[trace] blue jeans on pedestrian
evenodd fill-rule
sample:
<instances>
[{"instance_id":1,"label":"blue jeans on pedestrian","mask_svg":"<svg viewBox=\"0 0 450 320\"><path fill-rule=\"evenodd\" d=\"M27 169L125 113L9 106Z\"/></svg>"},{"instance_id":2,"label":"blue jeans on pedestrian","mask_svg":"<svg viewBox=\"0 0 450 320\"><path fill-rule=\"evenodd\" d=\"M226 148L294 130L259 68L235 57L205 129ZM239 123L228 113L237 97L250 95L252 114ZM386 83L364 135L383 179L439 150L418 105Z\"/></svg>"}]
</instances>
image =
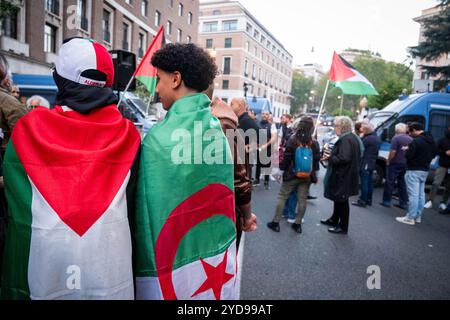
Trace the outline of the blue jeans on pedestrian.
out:
<instances>
[{"instance_id":1,"label":"blue jeans on pedestrian","mask_svg":"<svg viewBox=\"0 0 450 320\"><path fill-rule=\"evenodd\" d=\"M297 209L296 211L298 199L297 198L297 190L295 191L293 191L286 202L285 208L283 212L283 215L292 220L295 219L296 219L297 213Z\"/></svg>"},{"instance_id":2,"label":"blue jeans on pedestrian","mask_svg":"<svg viewBox=\"0 0 450 320\"><path fill-rule=\"evenodd\" d=\"M360 174L361 178L361 193L360 200L365 203L365 204L370 206L372 205L373 191L373 182L372 178L373 174L373 170L361 170Z\"/></svg>"},{"instance_id":3,"label":"blue jeans on pedestrian","mask_svg":"<svg viewBox=\"0 0 450 320\"><path fill-rule=\"evenodd\" d=\"M409 219L415 220L421 218L425 203L425 183L429 172L421 171L407 171L405 177L408 192L409 200L408 213L407 215Z\"/></svg>"},{"instance_id":4,"label":"blue jeans on pedestrian","mask_svg":"<svg viewBox=\"0 0 450 320\"><path fill-rule=\"evenodd\" d=\"M398 192L399 198L399 206L406 208L408 203L408 195L405 180L406 168L406 164L395 163L388 165L386 172L386 179L383 196L383 204L391 207L392 201L392 194L397 183Z\"/></svg>"}]
</instances>

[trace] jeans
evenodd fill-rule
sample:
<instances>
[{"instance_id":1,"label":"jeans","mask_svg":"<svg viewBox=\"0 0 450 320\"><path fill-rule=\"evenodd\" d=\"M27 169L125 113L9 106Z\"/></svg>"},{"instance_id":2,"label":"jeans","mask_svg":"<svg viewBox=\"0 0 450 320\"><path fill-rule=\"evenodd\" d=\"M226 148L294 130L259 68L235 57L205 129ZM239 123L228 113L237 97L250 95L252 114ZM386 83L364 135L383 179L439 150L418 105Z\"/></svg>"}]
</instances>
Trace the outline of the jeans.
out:
<instances>
[{"instance_id":1,"label":"jeans","mask_svg":"<svg viewBox=\"0 0 450 320\"><path fill-rule=\"evenodd\" d=\"M447 173L449 169L442 167L440 167L436 169L433 183L430 193L429 198L429 200L433 202L433 206L435 201L435 200L438 190L443 182L445 181L445 191L444 196L442 200L443 203L447 203L449 199L450 191L450 178Z\"/></svg>"},{"instance_id":2,"label":"jeans","mask_svg":"<svg viewBox=\"0 0 450 320\"><path fill-rule=\"evenodd\" d=\"M425 183L429 172L421 171L407 171L405 176L408 193L409 198L408 213L407 215L409 219L415 220L421 218L425 203Z\"/></svg>"},{"instance_id":3,"label":"jeans","mask_svg":"<svg viewBox=\"0 0 450 320\"><path fill-rule=\"evenodd\" d=\"M283 216L285 216L289 219L293 219L292 220L296 218L297 198L297 190L296 190L294 191L293 191L286 202L285 208L283 212Z\"/></svg>"},{"instance_id":4,"label":"jeans","mask_svg":"<svg viewBox=\"0 0 450 320\"><path fill-rule=\"evenodd\" d=\"M406 207L408 203L408 195L405 181L406 167L404 164L392 164L387 167L386 177L386 181L384 189L383 198L383 203L386 205L391 206L392 202L392 194L394 190L396 183L397 183L399 198L399 205L402 207Z\"/></svg>"},{"instance_id":5,"label":"jeans","mask_svg":"<svg viewBox=\"0 0 450 320\"><path fill-rule=\"evenodd\" d=\"M273 222L278 223L281 221L283 212L286 204L287 199L291 196L291 193L295 190L297 190L297 200L298 204L296 220L295 223L300 225L303 219L306 212L307 200L310 184L311 184L310 179L306 179L302 180L296 178L289 181L283 182L278 198L278 202Z\"/></svg>"},{"instance_id":6,"label":"jeans","mask_svg":"<svg viewBox=\"0 0 450 320\"><path fill-rule=\"evenodd\" d=\"M373 170L361 170L360 174L361 178L361 193L360 200L366 204L367 205L372 205L373 191L373 182L372 178L373 174Z\"/></svg>"}]
</instances>

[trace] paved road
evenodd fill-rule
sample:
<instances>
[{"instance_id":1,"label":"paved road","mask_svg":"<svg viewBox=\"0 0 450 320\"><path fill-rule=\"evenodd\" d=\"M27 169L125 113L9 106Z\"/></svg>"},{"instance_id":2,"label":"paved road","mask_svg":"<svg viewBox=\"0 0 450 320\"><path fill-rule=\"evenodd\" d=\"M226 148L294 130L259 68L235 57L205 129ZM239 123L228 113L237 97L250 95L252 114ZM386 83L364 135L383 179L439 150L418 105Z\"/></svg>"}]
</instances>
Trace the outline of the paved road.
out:
<instances>
[{"instance_id":1,"label":"paved road","mask_svg":"<svg viewBox=\"0 0 450 320\"><path fill-rule=\"evenodd\" d=\"M375 205L371 209L351 208L350 219L350 228L348 236L329 234L325 226L320 225L319 221L330 216L332 209L332 203L322 197L323 191L322 185L312 187L312 194L320 196L318 200L309 202L302 235L296 234L285 220L281 224L281 233L274 233L265 226L273 218L279 186L276 182L272 182L272 189L267 191L262 187L255 188L253 206L259 218L259 231L246 235L244 246L241 291L241 299L258 300L274 299L279 300L328 299L450 299L450 216L443 216L429 209L425 212L422 224L414 227L401 224L395 221L395 217L405 215L400 209L386 209L378 205L381 195L381 190L376 190L374 197ZM375 264L381 268L381 290L368 290L367 285L367 268Z\"/></svg>"}]
</instances>

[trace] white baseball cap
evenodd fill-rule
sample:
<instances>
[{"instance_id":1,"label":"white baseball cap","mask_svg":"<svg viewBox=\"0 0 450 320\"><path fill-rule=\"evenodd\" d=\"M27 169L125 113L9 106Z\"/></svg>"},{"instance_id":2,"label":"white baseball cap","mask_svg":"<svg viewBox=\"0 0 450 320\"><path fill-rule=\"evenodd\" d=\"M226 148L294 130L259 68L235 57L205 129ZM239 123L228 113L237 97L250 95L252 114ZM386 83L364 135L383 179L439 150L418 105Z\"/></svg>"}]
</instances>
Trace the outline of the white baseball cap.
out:
<instances>
[{"instance_id":1,"label":"white baseball cap","mask_svg":"<svg viewBox=\"0 0 450 320\"><path fill-rule=\"evenodd\" d=\"M98 87L112 87L114 80L114 68L111 56L105 47L98 43L90 39L82 38L71 38L64 42L59 51L59 55L55 65L57 74L62 77L73 82L84 85Z\"/></svg>"}]
</instances>

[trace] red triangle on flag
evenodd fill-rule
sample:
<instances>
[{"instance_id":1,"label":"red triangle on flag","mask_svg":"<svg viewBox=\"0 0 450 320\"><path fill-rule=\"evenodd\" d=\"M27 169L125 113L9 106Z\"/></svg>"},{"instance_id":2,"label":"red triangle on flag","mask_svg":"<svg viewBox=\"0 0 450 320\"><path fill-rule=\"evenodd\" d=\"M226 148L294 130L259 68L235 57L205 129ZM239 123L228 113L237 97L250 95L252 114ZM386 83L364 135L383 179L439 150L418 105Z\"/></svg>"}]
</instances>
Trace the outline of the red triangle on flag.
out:
<instances>
[{"instance_id":1,"label":"red triangle on flag","mask_svg":"<svg viewBox=\"0 0 450 320\"><path fill-rule=\"evenodd\" d=\"M356 74L353 69L355 69L339 55L335 52L334 53L333 60L330 73L330 80L335 83L344 81L355 76L356 76Z\"/></svg>"}]
</instances>

